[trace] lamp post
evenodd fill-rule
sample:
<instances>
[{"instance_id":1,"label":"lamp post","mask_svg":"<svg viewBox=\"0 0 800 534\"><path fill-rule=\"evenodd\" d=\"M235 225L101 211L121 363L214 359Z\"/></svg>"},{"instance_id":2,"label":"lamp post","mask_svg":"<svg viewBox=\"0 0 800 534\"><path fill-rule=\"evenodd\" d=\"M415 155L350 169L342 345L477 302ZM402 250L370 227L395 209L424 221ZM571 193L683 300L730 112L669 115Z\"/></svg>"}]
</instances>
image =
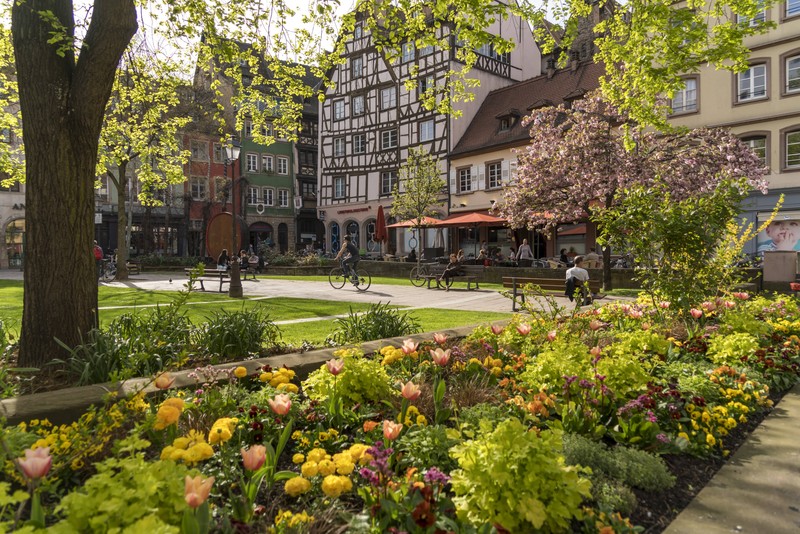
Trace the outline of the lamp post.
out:
<instances>
[{"instance_id":1,"label":"lamp post","mask_svg":"<svg viewBox=\"0 0 800 534\"><path fill-rule=\"evenodd\" d=\"M234 298L239 298L243 296L243 290L241 282L240 274L239 253L237 245L237 227L235 203L236 196L234 166L239 157L240 147L238 143L235 139L230 139L225 148L226 152L226 157L224 163L224 170L226 178L228 165L230 163L232 169L231 174L231 200L232 234L232 242L230 254L231 260L231 266L229 290L229 297Z\"/></svg>"}]
</instances>

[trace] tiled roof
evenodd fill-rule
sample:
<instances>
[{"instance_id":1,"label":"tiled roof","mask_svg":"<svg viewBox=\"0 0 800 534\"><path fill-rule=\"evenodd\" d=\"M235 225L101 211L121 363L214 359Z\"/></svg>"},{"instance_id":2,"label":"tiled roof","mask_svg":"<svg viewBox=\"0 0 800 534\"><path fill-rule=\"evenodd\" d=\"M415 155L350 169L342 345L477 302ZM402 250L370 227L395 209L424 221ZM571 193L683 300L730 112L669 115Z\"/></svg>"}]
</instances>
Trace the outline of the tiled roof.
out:
<instances>
[{"instance_id":1,"label":"tiled roof","mask_svg":"<svg viewBox=\"0 0 800 534\"><path fill-rule=\"evenodd\" d=\"M604 65L592 62L581 62L574 71L571 67L556 70L553 76L549 78L546 74L492 91L486 97L476 115L451 153L449 157L474 152L485 152L501 146L525 144L529 138L528 129L521 126L521 119L537 108L562 104L566 101L573 100L599 87L599 78L604 74ZM510 129L506 131L499 131L501 117L515 117L517 113L522 115L514 120Z\"/></svg>"}]
</instances>

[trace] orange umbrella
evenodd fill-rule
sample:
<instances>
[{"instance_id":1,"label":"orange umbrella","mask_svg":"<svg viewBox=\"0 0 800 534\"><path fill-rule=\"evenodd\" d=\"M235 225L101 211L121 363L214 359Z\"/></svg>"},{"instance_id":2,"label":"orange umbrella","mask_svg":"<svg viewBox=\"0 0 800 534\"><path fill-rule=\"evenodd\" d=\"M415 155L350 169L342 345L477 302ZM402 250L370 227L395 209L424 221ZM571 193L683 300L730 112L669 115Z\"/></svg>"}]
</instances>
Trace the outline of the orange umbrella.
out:
<instances>
[{"instance_id":1,"label":"orange umbrella","mask_svg":"<svg viewBox=\"0 0 800 534\"><path fill-rule=\"evenodd\" d=\"M458 214L454 214L441 221L441 226L455 226L478 225L492 226L495 225L504 225L508 224L508 220L481 212L470 212L472 213Z\"/></svg>"},{"instance_id":2,"label":"orange umbrella","mask_svg":"<svg viewBox=\"0 0 800 534\"><path fill-rule=\"evenodd\" d=\"M388 228L408 228L420 226L440 226L443 222L442 220L436 219L429 217L423 217L419 219L412 219L385 226Z\"/></svg>"}]
</instances>

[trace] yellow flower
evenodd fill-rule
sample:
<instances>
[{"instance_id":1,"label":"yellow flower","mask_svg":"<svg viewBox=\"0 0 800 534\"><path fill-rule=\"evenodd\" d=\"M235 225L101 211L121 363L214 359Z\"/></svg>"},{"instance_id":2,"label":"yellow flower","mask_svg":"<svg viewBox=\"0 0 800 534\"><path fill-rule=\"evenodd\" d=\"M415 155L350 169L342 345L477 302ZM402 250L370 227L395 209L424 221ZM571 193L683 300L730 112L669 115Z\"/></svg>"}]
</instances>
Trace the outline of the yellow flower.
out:
<instances>
[{"instance_id":1,"label":"yellow flower","mask_svg":"<svg viewBox=\"0 0 800 534\"><path fill-rule=\"evenodd\" d=\"M345 487L341 479L346 477L342 477L334 475L328 475L323 480L321 487L322 490L325 495L331 498L336 498L345 491Z\"/></svg>"},{"instance_id":2,"label":"yellow flower","mask_svg":"<svg viewBox=\"0 0 800 534\"><path fill-rule=\"evenodd\" d=\"M311 487L311 483L306 479L302 477L295 477L286 481L284 487L285 492L291 496L296 497L303 493L307 492Z\"/></svg>"},{"instance_id":3,"label":"yellow flower","mask_svg":"<svg viewBox=\"0 0 800 534\"><path fill-rule=\"evenodd\" d=\"M277 386L277 390L281 391L285 391L291 393L298 393L299 389L297 385L289 383L282 383Z\"/></svg>"},{"instance_id":4,"label":"yellow flower","mask_svg":"<svg viewBox=\"0 0 800 534\"><path fill-rule=\"evenodd\" d=\"M324 459L318 463L318 469L320 475L325 476L332 475L336 470L336 465L332 461L328 459Z\"/></svg>"},{"instance_id":5,"label":"yellow flower","mask_svg":"<svg viewBox=\"0 0 800 534\"><path fill-rule=\"evenodd\" d=\"M269 372L264 372L259 375L259 380L262 382L266 382L270 381L273 377L273 373Z\"/></svg>"},{"instance_id":6,"label":"yellow flower","mask_svg":"<svg viewBox=\"0 0 800 534\"><path fill-rule=\"evenodd\" d=\"M347 475L353 472L355 465L352 461L346 460L348 461L341 461L335 463L336 467L336 472L340 475Z\"/></svg>"},{"instance_id":7,"label":"yellow flower","mask_svg":"<svg viewBox=\"0 0 800 534\"><path fill-rule=\"evenodd\" d=\"M248 373L246 368L242 366L238 366L234 371L234 376L241 379L242 378L246 377Z\"/></svg>"},{"instance_id":8,"label":"yellow flower","mask_svg":"<svg viewBox=\"0 0 800 534\"><path fill-rule=\"evenodd\" d=\"M327 452L323 449L319 448L315 448L310 451L307 456L307 460L310 461L316 462L318 463L324 459L328 456Z\"/></svg>"},{"instance_id":9,"label":"yellow flower","mask_svg":"<svg viewBox=\"0 0 800 534\"><path fill-rule=\"evenodd\" d=\"M689 441L689 436L684 432L680 432L679 434L678 432L678 437L681 438L686 439L684 440Z\"/></svg>"},{"instance_id":10,"label":"yellow flower","mask_svg":"<svg viewBox=\"0 0 800 534\"><path fill-rule=\"evenodd\" d=\"M185 402L181 398L175 397L171 397L162 402L161 406L173 406L182 411L185 406Z\"/></svg>"},{"instance_id":11,"label":"yellow flower","mask_svg":"<svg viewBox=\"0 0 800 534\"><path fill-rule=\"evenodd\" d=\"M292 458L292 462L295 464L302 464L305 460L305 456L301 453L295 453Z\"/></svg>"},{"instance_id":12,"label":"yellow flower","mask_svg":"<svg viewBox=\"0 0 800 534\"><path fill-rule=\"evenodd\" d=\"M351 446L347 452L348 452L353 462L359 462L362 458L369 446L362 444L357 443Z\"/></svg>"},{"instance_id":13,"label":"yellow flower","mask_svg":"<svg viewBox=\"0 0 800 534\"><path fill-rule=\"evenodd\" d=\"M711 434L710 433L706 435L706 443L710 446L712 447L716 445L716 441L715 437Z\"/></svg>"},{"instance_id":14,"label":"yellow flower","mask_svg":"<svg viewBox=\"0 0 800 534\"><path fill-rule=\"evenodd\" d=\"M301 470L301 474L305 477L310 478L317 475L319 470L316 462L311 461L307 461L302 465Z\"/></svg>"},{"instance_id":15,"label":"yellow flower","mask_svg":"<svg viewBox=\"0 0 800 534\"><path fill-rule=\"evenodd\" d=\"M162 405L156 415L156 421L153 427L156 430L162 430L171 425L177 422L181 414L181 410L171 405Z\"/></svg>"},{"instance_id":16,"label":"yellow flower","mask_svg":"<svg viewBox=\"0 0 800 534\"><path fill-rule=\"evenodd\" d=\"M235 429L238 422L238 418L219 418L214 424L209 432L208 441L211 444L223 443L229 440L232 436L232 434Z\"/></svg>"}]
</instances>

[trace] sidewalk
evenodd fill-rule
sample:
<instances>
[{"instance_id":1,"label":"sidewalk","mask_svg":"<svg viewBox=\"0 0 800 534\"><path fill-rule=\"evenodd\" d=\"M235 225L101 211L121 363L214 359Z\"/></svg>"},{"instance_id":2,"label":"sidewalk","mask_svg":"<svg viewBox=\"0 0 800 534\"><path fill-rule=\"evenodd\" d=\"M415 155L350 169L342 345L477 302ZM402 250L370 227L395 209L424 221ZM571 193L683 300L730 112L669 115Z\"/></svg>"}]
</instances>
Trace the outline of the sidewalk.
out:
<instances>
[{"instance_id":1,"label":"sidewalk","mask_svg":"<svg viewBox=\"0 0 800 534\"><path fill-rule=\"evenodd\" d=\"M720 470L682 513L665 529L664 534L707 534L740 533L765 534L800 534L800 383L789 392L736 452L728 463Z\"/></svg>"}]
</instances>

